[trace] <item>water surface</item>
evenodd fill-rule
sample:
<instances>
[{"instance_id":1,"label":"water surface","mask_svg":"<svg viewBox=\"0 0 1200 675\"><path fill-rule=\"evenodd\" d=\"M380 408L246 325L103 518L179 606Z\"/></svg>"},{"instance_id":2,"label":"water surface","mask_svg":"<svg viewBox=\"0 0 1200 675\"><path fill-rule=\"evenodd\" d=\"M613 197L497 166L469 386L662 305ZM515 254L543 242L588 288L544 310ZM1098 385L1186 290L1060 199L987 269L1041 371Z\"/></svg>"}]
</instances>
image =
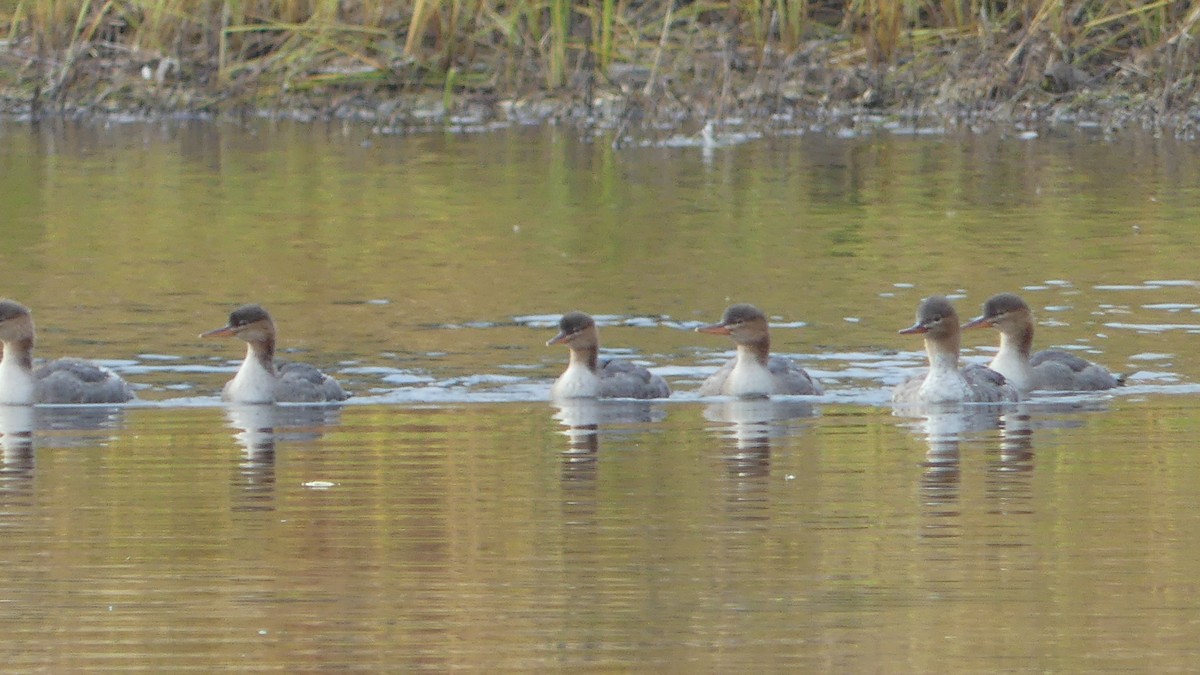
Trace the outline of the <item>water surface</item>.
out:
<instances>
[{"instance_id":1,"label":"water surface","mask_svg":"<svg viewBox=\"0 0 1200 675\"><path fill-rule=\"evenodd\" d=\"M355 126L169 124L37 127L2 124L6 294L35 309L41 355L98 357L140 387L132 406L2 411L0 596L8 662L19 671L200 669L283 670L533 669L537 668L900 671L1189 669L1200 643L1195 565L1199 366L1191 356L1200 321L1194 265L1197 150L1146 136L1113 140L1071 129L1041 135L811 134L718 147L621 147L558 130L513 130L477 136L382 137ZM887 405L889 387L921 368L921 343L899 335L923 295L951 293L965 319L996 291L1019 291L1038 313L1037 345L1067 347L1131 377L1116 394L1041 398L1015 409L900 416ZM274 312L285 357L309 360L337 375L355 398L338 407L222 408L216 397L244 352L240 342L197 339L241 303L255 301ZM734 302L754 302L772 316L774 351L794 356L825 383L826 397L747 402L697 399L694 387L729 354L729 342L690 330ZM544 345L559 314L575 308L597 315L607 353L649 364L676 388L671 401L553 406L543 401L566 353ZM966 336L965 358L986 361L997 338L987 330Z\"/></svg>"}]
</instances>

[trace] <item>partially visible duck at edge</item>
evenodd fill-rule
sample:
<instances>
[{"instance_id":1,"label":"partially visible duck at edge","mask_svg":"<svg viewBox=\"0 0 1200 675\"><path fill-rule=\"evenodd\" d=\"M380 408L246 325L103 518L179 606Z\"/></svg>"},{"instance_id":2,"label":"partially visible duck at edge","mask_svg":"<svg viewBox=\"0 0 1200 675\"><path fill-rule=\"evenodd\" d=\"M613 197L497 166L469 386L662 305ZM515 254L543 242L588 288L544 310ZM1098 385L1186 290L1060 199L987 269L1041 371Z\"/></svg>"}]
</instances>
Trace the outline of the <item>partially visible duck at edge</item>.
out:
<instances>
[{"instance_id":1,"label":"partially visible duck at edge","mask_svg":"<svg viewBox=\"0 0 1200 675\"><path fill-rule=\"evenodd\" d=\"M1093 391L1109 389L1119 386L1123 382L1100 366L1065 351L1052 349L1040 351L1031 355L1034 330L1033 314L1029 307L1018 295L1003 292L990 298L983 305L983 314L967 323L962 328L995 327L1000 333L1000 348L989 367L1000 373L1022 394L1035 390L1080 391Z\"/></svg>"},{"instance_id":2,"label":"partially visible duck at edge","mask_svg":"<svg viewBox=\"0 0 1200 675\"><path fill-rule=\"evenodd\" d=\"M731 336L736 345L736 355L702 383L698 393L703 396L724 395L742 397L763 397L773 395L820 395L824 391L814 378L788 358L770 355L770 337L767 319L760 310L750 304L735 304L726 309L720 322L695 328L699 332Z\"/></svg>"},{"instance_id":3,"label":"partially visible duck at edge","mask_svg":"<svg viewBox=\"0 0 1200 675\"><path fill-rule=\"evenodd\" d=\"M568 367L557 379L551 388L551 398L556 399L583 398L625 398L648 399L669 397L670 389L665 381L642 366L615 359L600 362L598 330L592 317L581 312L571 312L562 316L559 325L559 333L546 342L547 346L564 343L570 350Z\"/></svg>"},{"instance_id":4,"label":"partially visible duck at edge","mask_svg":"<svg viewBox=\"0 0 1200 675\"><path fill-rule=\"evenodd\" d=\"M910 327L899 330L900 334L922 334L930 367L926 374L910 379L897 386L893 392L893 401L899 403L1008 402L1018 400L1018 392L1001 374L983 365L971 364L959 369L959 356L961 333L958 315L949 300L941 296L932 296L922 301L917 310L915 323Z\"/></svg>"},{"instance_id":5,"label":"partially visible duck at edge","mask_svg":"<svg viewBox=\"0 0 1200 675\"><path fill-rule=\"evenodd\" d=\"M8 405L53 404L88 404L121 403L131 400L134 396L127 383L112 370L87 361L68 358L57 359L33 369L33 350L35 342L35 328L30 310L16 301L4 299L0 301L0 340L3 344L3 356L0 360L0 404Z\"/></svg>"},{"instance_id":6,"label":"partially visible duck at edge","mask_svg":"<svg viewBox=\"0 0 1200 675\"><path fill-rule=\"evenodd\" d=\"M238 337L247 343L246 357L236 374L223 388L222 400L235 403L270 403L281 402L312 403L342 401L349 397L336 380L310 365L302 363L275 361L276 331L273 319L263 307L253 304L240 307L231 313L227 325L201 334L200 338L217 337Z\"/></svg>"}]
</instances>

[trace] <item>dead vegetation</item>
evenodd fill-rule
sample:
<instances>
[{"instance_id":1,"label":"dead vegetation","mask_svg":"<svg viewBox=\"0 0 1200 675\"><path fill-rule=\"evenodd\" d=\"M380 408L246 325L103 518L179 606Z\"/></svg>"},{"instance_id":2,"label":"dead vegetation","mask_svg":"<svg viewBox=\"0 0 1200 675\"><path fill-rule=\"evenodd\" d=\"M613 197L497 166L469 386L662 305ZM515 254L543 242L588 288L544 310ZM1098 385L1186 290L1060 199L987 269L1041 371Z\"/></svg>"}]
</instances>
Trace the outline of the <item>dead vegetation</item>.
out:
<instances>
[{"instance_id":1,"label":"dead vegetation","mask_svg":"<svg viewBox=\"0 0 1200 675\"><path fill-rule=\"evenodd\" d=\"M738 0L705 2L420 0L401 3L280 0L242 2L182 0L22 0L0 6L6 37L0 48L0 94L7 112L42 114L221 112L269 109L310 116L357 116L393 125L518 113L621 125L739 118L783 123L801 116L870 112L955 120L1076 113L1115 123L1136 119L1180 128L1196 123L1200 6L1187 2L1028 0L1013 2L970 0Z\"/></svg>"}]
</instances>

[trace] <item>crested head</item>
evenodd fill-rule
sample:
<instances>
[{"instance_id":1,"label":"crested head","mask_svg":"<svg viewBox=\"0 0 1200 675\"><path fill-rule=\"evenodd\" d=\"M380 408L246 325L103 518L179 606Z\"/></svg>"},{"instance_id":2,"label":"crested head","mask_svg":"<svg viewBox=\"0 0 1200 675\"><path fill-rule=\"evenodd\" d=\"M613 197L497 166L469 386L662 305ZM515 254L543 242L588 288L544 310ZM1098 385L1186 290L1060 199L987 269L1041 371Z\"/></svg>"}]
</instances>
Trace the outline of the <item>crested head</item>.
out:
<instances>
[{"instance_id":1,"label":"crested head","mask_svg":"<svg viewBox=\"0 0 1200 675\"><path fill-rule=\"evenodd\" d=\"M264 308L257 304L243 305L230 313L228 325L201 334L202 338L215 337L236 337L259 346L273 352L275 336L275 328L272 318Z\"/></svg>"},{"instance_id":2,"label":"crested head","mask_svg":"<svg viewBox=\"0 0 1200 675\"><path fill-rule=\"evenodd\" d=\"M560 331L568 336L579 332L594 324L594 320L588 315L582 312L575 311L564 314L560 320L559 325Z\"/></svg>"},{"instance_id":3,"label":"crested head","mask_svg":"<svg viewBox=\"0 0 1200 675\"><path fill-rule=\"evenodd\" d=\"M548 341L547 345L565 343L572 349L598 348L598 333L595 327L595 323L592 317L582 312L574 311L563 315L559 323L559 333Z\"/></svg>"},{"instance_id":4,"label":"crested head","mask_svg":"<svg viewBox=\"0 0 1200 675\"><path fill-rule=\"evenodd\" d=\"M1029 311L1028 305L1017 295L1010 293L1002 293L993 296L986 301L983 307L983 316L989 319L993 319L1012 312L1021 311Z\"/></svg>"},{"instance_id":5,"label":"crested head","mask_svg":"<svg viewBox=\"0 0 1200 675\"><path fill-rule=\"evenodd\" d=\"M724 312L722 316L721 323L727 326L754 320L760 320L765 321L766 317L760 310L751 304L739 303L728 307Z\"/></svg>"},{"instance_id":6,"label":"crested head","mask_svg":"<svg viewBox=\"0 0 1200 675\"><path fill-rule=\"evenodd\" d=\"M993 296L986 301L983 306L983 313L965 324L962 328L969 329L991 326L1000 330L1002 334L1018 337L1031 343L1033 326L1032 312L1027 304L1017 295L1010 293L1002 293Z\"/></svg>"},{"instance_id":7,"label":"crested head","mask_svg":"<svg viewBox=\"0 0 1200 675\"><path fill-rule=\"evenodd\" d=\"M229 315L229 326L236 329L258 321L271 320L269 313L261 306L257 304L247 304L236 309Z\"/></svg>"},{"instance_id":8,"label":"crested head","mask_svg":"<svg viewBox=\"0 0 1200 675\"><path fill-rule=\"evenodd\" d=\"M917 309L914 325L899 331L904 334L927 333L931 339L944 338L959 334L959 322L957 314L952 303L943 296L931 296L922 300Z\"/></svg>"},{"instance_id":9,"label":"crested head","mask_svg":"<svg viewBox=\"0 0 1200 675\"><path fill-rule=\"evenodd\" d=\"M764 314L753 305L741 303L730 306L725 310L719 323L696 327L697 332L728 335L740 346L753 349L764 362L767 357L770 341L768 324Z\"/></svg>"},{"instance_id":10,"label":"crested head","mask_svg":"<svg viewBox=\"0 0 1200 675\"><path fill-rule=\"evenodd\" d=\"M7 342L17 342L28 341L32 344L34 333L32 317L30 310L20 303L9 299L0 299L0 340Z\"/></svg>"},{"instance_id":11,"label":"crested head","mask_svg":"<svg viewBox=\"0 0 1200 675\"><path fill-rule=\"evenodd\" d=\"M951 316L957 318L957 314L953 305L948 298L941 296L929 296L922 301L917 310L916 315L918 320L924 322L933 321Z\"/></svg>"},{"instance_id":12,"label":"crested head","mask_svg":"<svg viewBox=\"0 0 1200 675\"><path fill-rule=\"evenodd\" d=\"M22 316L30 316L30 310L20 303L10 299L0 299L0 321L4 321Z\"/></svg>"}]
</instances>

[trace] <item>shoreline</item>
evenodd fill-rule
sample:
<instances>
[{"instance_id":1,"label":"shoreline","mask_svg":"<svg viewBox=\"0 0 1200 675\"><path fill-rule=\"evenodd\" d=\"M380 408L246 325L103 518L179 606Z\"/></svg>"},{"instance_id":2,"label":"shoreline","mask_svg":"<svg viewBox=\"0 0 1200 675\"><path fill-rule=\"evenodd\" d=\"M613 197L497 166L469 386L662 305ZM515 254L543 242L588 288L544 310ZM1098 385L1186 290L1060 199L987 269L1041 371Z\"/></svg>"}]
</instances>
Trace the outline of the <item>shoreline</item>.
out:
<instances>
[{"instance_id":1,"label":"shoreline","mask_svg":"<svg viewBox=\"0 0 1200 675\"><path fill-rule=\"evenodd\" d=\"M706 33L666 65L661 44L600 68L584 50L558 87L546 83L543 62L528 64L509 83L498 82L500 65L486 60L451 67L437 78L413 75L422 69L412 59L367 67L350 59L324 58L297 62L292 73L246 63L220 76L206 56L192 60L92 43L39 56L45 50L30 38L0 42L0 114L21 119L139 118L148 120L190 116L209 119L261 117L302 121L354 121L372 125L380 133L399 134L459 127L484 130L489 125L552 124L607 131L631 139L728 126L763 133L801 129L814 124L845 127L886 122L920 128L991 128L1007 125L1032 128L1055 122L1081 123L1112 134L1131 127L1191 139L1200 123L1200 79L1184 59L1168 58L1184 47L1197 52L1190 38L1171 48L1069 65L1051 47L1053 40L1030 41L1028 30L996 45L986 40L947 41L937 49L912 49L877 64L849 37L810 39L786 50L771 41L761 44L731 42L727 32Z\"/></svg>"},{"instance_id":2,"label":"shoreline","mask_svg":"<svg viewBox=\"0 0 1200 675\"><path fill-rule=\"evenodd\" d=\"M1162 113L1117 89L1087 89L1088 101L1068 101L1058 98L993 102L973 106L951 105L938 100L928 105L867 106L848 101L836 103L798 103L768 107L748 105L727 106L717 115L704 108L690 108L671 101L653 101L639 94L607 93L588 102L576 95L541 91L524 97L504 98L468 93L454 94L447 110L446 97L423 93L388 96L372 92L332 93L256 103L191 106L179 105L180 91L150 92L124 103L68 100L51 110L0 95L0 116L27 122L109 120L149 122L172 119L209 121L263 119L312 123L347 122L369 125L374 133L392 135L448 131L479 132L521 126L551 125L613 134L625 142L686 133L701 137L707 129L732 129L766 135L791 133L814 129L902 128L918 134L926 131L993 130L1006 127L1028 131L1064 124L1115 134L1132 129L1192 141L1200 128L1200 105Z\"/></svg>"}]
</instances>

